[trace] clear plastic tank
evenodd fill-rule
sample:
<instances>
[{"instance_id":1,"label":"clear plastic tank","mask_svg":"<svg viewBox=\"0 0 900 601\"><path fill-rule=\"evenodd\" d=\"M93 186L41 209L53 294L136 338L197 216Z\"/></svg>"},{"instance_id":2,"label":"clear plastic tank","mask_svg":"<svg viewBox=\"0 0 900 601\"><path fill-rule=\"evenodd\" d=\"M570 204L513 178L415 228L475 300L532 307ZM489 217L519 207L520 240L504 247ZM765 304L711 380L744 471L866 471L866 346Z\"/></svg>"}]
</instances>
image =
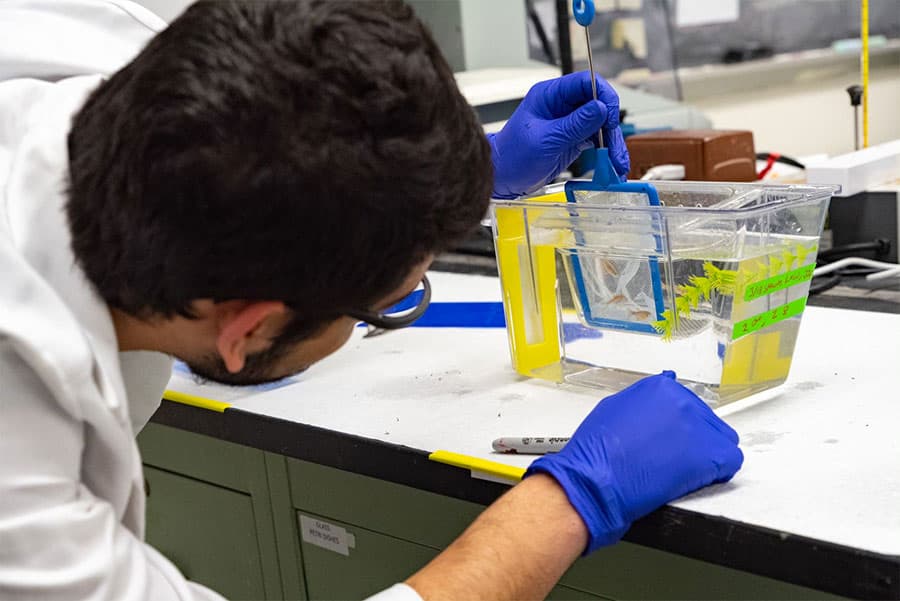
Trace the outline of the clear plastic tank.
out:
<instances>
[{"instance_id":1,"label":"clear plastic tank","mask_svg":"<svg viewBox=\"0 0 900 601\"><path fill-rule=\"evenodd\" d=\"M675 370L680 381L714 406L782 384L788 375L828 205L836 187L684 182L654 182L661 206L647 206L646 195L578 190L577 201L568 203L561 184L512 201L493 201L492 217L513 366L527 376L600 388L619 389L642 377L668 369Z\"/></svg>"}]
</instances>

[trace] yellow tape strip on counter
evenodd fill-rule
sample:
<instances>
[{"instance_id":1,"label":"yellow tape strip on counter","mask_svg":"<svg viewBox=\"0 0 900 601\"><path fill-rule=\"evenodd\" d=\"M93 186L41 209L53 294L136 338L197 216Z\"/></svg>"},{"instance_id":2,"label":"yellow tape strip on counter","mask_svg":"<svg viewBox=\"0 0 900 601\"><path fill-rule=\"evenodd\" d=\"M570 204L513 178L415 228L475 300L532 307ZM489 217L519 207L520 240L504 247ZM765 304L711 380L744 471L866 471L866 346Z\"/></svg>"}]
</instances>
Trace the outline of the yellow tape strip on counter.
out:
<instances>
[{"instance_id":1,"label":"yellow tape strip on counter","mask_svg":"<svg viewBox=\"0 0 900 601\"><path fill-rule=\"evenodd\" d=\"M170 401L197 407L218 412L223 412L232 405L231 403L223 402L184 393L171 390L166 390L163 395L164 399Z\"/></svg>"},{"instance_id":2,"label":"yellow tape strip on counter","mask_svg":"<svg viewBox=\"0 0 900 601\"><path fill-rule=\"evenodd\" d=\"M518 467L461 454L443 450L439 450L429 454L429 460L471 470L473 472L478 472L491 476L514 482L520 481L526 472L525 468Z\"/></svg>"}]
</instances>

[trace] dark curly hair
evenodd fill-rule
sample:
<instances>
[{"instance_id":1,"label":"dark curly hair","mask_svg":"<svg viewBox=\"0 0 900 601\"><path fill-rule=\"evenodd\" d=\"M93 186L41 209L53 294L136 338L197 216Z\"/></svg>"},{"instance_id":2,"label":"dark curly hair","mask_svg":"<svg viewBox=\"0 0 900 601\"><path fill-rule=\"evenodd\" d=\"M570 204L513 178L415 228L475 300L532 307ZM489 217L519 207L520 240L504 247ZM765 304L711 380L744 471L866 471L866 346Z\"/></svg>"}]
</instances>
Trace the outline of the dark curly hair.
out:
<instances>
[{"instance_id":1,"label":"dark curly hair","mask_svg":"<svg viewBox=\"0 0 900 601\"><path fill-rule=\"evenodd\" d=\"M489 148L476 116L456 87L453 74L427 30L401 1L217 1L198 1L151 41L135 59L100 85L75 117L68 140L70 176L67 209L75 258L107 304L137 317L190 315L193 299L284 300L296 315L284 335L300 340L351 308L368 308L399 285L425 256L445 250L472 230L486 211L492 178Z\"/></svg>"}]
</instances>

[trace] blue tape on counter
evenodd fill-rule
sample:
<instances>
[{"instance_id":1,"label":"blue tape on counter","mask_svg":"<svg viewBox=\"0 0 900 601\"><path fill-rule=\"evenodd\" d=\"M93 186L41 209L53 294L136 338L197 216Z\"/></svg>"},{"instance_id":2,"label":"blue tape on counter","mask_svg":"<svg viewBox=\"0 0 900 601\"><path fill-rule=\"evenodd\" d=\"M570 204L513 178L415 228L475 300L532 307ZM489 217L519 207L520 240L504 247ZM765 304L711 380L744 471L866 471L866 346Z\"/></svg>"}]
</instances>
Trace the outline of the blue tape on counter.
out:
<instances>
[{"instance_id":1,"label":"blue tape on counter","mask_svg":"<svg viewBox=\"0 0 900 601\"><path fill-rule=\"evenodd\" d=\"M505 319L502 303L432 303L424 315L411 326L413 327L505 328ZM594 339L602 337L602 332L597 329L585 326L579 323L565 322L563 326L563 337L566 342L573 342L580 339Z\"/></svg>"},{"instance_id":2,"label":"blue tape on counter","mask_svg":"<svg viewBox=\"0 0 900 601\"><path fill-rule=\"evenodd\" d=\"M421 318L414 323L411 327L441 327L486 328L505 328L506 324L502 302L437 302L431 303Z\"/></svg>"},{"instance_id":3,"label":"blue tape on counter","mask_svg":"<svg viewBox=\"0 0 900 601\"><path fill-rule=\"evenodd\" d=\"M502 302L432 302L420 319L413 323L411 327L424 327L487 328L505 328L506 325ZM566 342L571 342L580 339L602 338L602 331L577 323L565 322L563 326L563 337ZM364 328L366 324L362 323L358 326Z\"/></svg>"},{"instance_id":4,"label":"blue tape on counter","mask_svg":"<svg viewBox=\"0 0 900 601\"><path fill-rule=\"evenodd\" d=\"M432 302L421 317L409 327L439 327L502 328L506 326L502 302ZM393 311L406 309L416 304L405 300L390 309ZM360 323L358 327L366 327L366 323Z\"/></svg>"},{"instance_id":5,"label":"blue tape on counter","mask_svg":"<svg viewBox=\"0 0 900 601\"><path fill-rule=\"evenodd\" d=\"M413 292L403 299L385 311L388 313L393 312L397 312L417 307L421 299L424 294L424 290L418 290Z\"/></svg>"}]
</instances>

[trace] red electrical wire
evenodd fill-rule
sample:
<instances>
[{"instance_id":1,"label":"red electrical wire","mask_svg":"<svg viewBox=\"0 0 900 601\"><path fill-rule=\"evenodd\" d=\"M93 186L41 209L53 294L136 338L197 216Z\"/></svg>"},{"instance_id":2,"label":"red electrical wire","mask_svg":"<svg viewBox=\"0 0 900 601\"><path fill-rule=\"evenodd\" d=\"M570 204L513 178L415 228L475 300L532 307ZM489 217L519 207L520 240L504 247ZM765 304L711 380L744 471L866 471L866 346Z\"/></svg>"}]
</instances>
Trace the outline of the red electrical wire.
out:
<instances>
[{"instance_id":1,"label":"red electrical wire","mask_svg":"<svg viewBox=\"0 0 900 601\"><path fill-rule=\"evenodd\" d=\"M761 180L766 176L780 157L780 153L774 152L776 153L769 153L766 164L763 168L758 174L758 179Z\"/></svg>"}]
</instances>

